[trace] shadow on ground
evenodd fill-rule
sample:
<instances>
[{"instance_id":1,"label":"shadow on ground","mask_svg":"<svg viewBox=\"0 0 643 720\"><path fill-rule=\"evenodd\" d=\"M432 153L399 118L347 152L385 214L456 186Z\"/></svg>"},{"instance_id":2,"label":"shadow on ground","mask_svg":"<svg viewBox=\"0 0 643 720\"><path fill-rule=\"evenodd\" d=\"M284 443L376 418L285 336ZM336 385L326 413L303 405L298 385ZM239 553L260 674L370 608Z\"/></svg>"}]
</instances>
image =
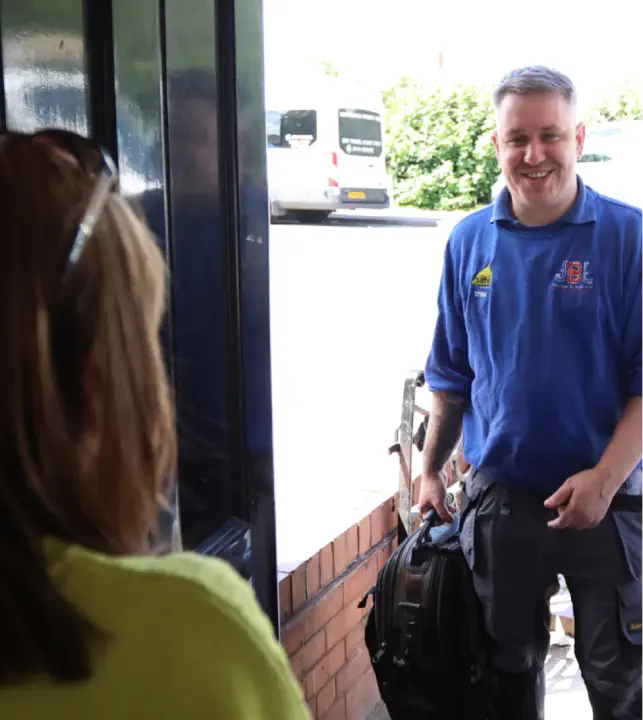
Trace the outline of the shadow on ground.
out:
<instances>
[{"instance_id":1,"label":"shadow on ground","mask_svg":"<svg viewBox=\"0 0 643 720\"><path fill-rule=\"evenodd\" d=\"M273 220L273 224L292 225L300 225L324 227L341 226L372 227L382 226L435 227L440 223L441 216L437 214L425 213L404 214L387 211L377 213L351 212L333 213L327 220L320 222L301 223L288 217L280 218Z\"/></svg>"}]
</instances>

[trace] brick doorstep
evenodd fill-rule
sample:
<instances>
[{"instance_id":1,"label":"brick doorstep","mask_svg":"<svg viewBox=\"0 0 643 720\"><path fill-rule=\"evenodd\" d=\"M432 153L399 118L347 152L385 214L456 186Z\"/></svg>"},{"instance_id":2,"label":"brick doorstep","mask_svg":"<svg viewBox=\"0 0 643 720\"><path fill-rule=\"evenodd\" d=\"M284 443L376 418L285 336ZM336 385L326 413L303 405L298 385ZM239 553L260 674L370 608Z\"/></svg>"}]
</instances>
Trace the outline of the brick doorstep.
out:
<instances>
[{"instance_id":1,"label":"brick doorstep","mask_svg":"<svg viewBox=\"0 0 643 720\"><path fill-rule=\"evenodd\" d=\"M384 720L388 717L382 704L363 639L364 625L368 610L357 609L357 603L365 591L375 583L379 571L395 547L397 496L393 496L306 561L280 574L280 597L283 635L282 640L294 670L304 689L314 717L320 720ZM564 585L550 601L552 620L552 646L573 644L574 626L571 598Z\"/></svg>"},{"instance_id":2,"label":"brick doorstep","mask_svg":"<svg viewBox=\"0 0 643 720\"><path fill-rule=\"evenodd\" d=\"M358 607L359 600L376 580L379 567L391 553L394 533L389 526L391 511L387 503L377 508L381 523L374 536L362 534L363 538L368 537L370 547L364 555L358 557L359 526L353 526L341 540L335 540L327 546L326 558L323 552L292 572L284 589L291 592L291 615L282 624L282 642L289 656L292 667L302 686L313 717L317 720L366 720L380 699L367 650L364 646L364 628L366 611ZM325 566L332 583L322 588ZM377 543L372 546L373 538L379 538ZM382 529L387 531L381 536Z\"/></svg>"}]
</instances>

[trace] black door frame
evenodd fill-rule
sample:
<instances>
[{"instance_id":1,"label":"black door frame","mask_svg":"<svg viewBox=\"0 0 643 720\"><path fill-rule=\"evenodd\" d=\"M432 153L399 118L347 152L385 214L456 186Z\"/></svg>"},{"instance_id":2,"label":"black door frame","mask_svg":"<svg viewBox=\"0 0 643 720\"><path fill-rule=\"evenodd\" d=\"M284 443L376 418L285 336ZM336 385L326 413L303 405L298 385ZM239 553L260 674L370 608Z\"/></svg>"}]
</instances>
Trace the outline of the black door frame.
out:
<instances>
[{"instance_id":1,"label":"black door frame","mask_svg":"<svg viewBox=\"0 0 643 720\"><path fill-rule=\"evenodd\" d=\"M221 181L224 272L228 298L227 311L228 325L227 341L230 438L240 507L236 511L251 527L251 577L258 599L278 632L278 600L272 439L260 449L253 446L255 412L259 410L264 419L263 434L272 437L270 384L259 392L249 379L256 374L270 378L268 269L269 231L265 150L265 126L263 96L262 0L212 0L214 6L219 135L219 170ZM85 61L89 81L87 108L90 134L118 159L117 104L115 79L113 6L111 0L78 0L82 2ZM167 150L170 139L168 131L167 78L165 51L168 31L165 0L157 0L158 29L161 49L160 66L161 115L164 144L163 163L166 186L172 171ZM172 204L166 190L167 259L172 262ZM0 125L6 125L4 71L0 53ZM170 320L166 341L171 348L172 329ZM0 12L0 39L2 30L2 16ZM179 477L179 483L191 480Z\"/></svg>"}]
</instances>

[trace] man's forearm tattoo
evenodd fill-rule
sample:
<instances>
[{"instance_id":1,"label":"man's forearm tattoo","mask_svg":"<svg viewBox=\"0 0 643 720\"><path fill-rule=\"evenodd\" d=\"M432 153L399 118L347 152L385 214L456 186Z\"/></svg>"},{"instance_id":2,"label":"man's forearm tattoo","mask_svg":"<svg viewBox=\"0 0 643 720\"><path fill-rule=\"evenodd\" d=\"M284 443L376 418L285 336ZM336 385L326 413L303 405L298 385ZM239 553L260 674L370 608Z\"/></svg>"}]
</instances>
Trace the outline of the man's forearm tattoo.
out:
<instances>
[{"instance_id":1,"label":"man's forearm tattoo","mask_svg":"<svg viewBox=\"0 0 643 720\"><path fill-rule=\"evenodd\" d=\"M435 393L433 407L430 414L424 451L424 471L434 473L440 471L448 461L460 437L462 425L462 417L468 401L464 396L448 393Z\"/></svg>"}]
</instances>

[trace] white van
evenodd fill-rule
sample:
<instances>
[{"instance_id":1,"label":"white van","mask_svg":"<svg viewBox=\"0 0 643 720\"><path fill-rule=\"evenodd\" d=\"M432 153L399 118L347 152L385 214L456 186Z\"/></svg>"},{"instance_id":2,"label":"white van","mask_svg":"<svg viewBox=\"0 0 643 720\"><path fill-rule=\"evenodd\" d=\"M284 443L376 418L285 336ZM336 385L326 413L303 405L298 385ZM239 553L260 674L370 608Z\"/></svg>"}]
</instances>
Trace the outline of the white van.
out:
<instances>
[{"instance_id":1,"label":"white van","mask_svg":"<svg viewBox=\"0 0 643 720\"><path fill-rule=\"evenodd\" d=\"M300 221L324 221L334 210L359 208L380 209L389 207L392 187L391 181L386 172L382 98L380 93L357 83L348 83L331 77L285 87L278 93L267 92L266 105L268 190L272 217L290 216Z\"/></svg>"}]
</instances>

